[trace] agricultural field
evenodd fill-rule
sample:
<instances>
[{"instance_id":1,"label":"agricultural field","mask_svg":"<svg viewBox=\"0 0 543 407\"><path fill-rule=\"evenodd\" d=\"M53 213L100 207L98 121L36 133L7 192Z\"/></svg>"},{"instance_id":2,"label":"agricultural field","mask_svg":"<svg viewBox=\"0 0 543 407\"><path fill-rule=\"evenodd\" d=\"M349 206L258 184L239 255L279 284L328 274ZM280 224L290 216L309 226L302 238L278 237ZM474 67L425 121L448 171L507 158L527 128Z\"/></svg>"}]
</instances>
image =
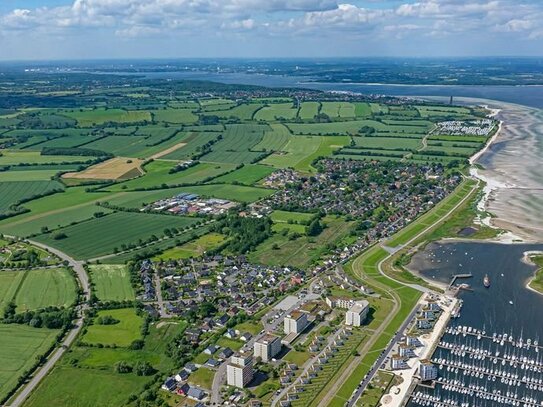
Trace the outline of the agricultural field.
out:
<instances>
[{"instance_id":1,"label":"agricultural field","mask_svg":"<svg viewBox=\"0 0 543 407\"><path fill-rule=\"evenodd\" d=\"M0 273L0 309L4 309L7 304L14 298L20 285L25 275L23 271L4 271Z\"/></svg>"},{"instance_id":2,"label":"agricultural field","mask_svg":"<svg viewBox=\"0 0 543 407\"><path fill-rule=\"evenodd\" d=\"M87 331L82 338L82 342L93 345L115 345L121 347L128 347L134 340L141 339L141 327L143 322L143 318L137 314L133 308L123 308L119 309L103 310L98 312L93 324L88 327ZM109 316L120 322L110 325L101 325L96 322L96 318Z\"/></svg>"},{"instance_id":3,"label":"agricultural field","mask_svg":"<svg viewBox=\"0 0 543 407\"><path fill-rule=\"evenodd\" d=\"M318 136L295 136L290 138L289 142L284 146L282 150L272 154L260 162L277 168L293 168L302 171L312 171L312 163L316 158L330 156L333 152L350 143L349 137L343 136L328 137Z\"/></svg>"},{"instance_id":4,"label":"agricultural field","mask_svg":"<svg viewBox=\"0 0 543 407\"><path fill-rule=\"evenodd\" d=\"M273 172L275 169L271 167L263 165L257 164L246 164L242 168L216 178L211 182L216 183L232 183L237 184L252 185L264 178Z\"/></svg>"},{"instance_id":5,"label":"agricultural field","mask_svg":"<svg viewBox=\"0 0 543 407\"><path fill-rule=\"evenodd\" d=\"M298 117L303 120L313 119L319 112L320 108L320 102L302 102L300 109L298 113Z\"/></svg>"},{"instance_id":6,"label":"agricultural field","mask_svg":"<svg viewBox=\"0 0 543 407\"><path fill-rule=\"evenodd\" d=\"M263 138L258 144L253 147L253 151L261 151L265 152L274 151L280 151L288 142L292 138L290 131L283 124L273 123L270 125L271 131L265 131Z\"/></svg>"},{"instance_id":7,"label":"agricultural field","mask_svg":"<svg viewBox=\"0 0 543 407\"><path fill-rule=\"evenodd\" d=\"M226 241L225 236L217 233L209 233L182 245L166 250L160 254L155 256L152 260L156 261L165 260L170 260L185 259L193 257L199 257L206 253L207 251L215 249L222 245Z\"/></svg>"},{"instance_id":8,"label":"agricultural field","mask_svg":"<svg viewBox=\"0 0 543 407\"><path fill-rule=\"evenodd\" d=\"M13 181L0 183L0 214L10 212L13 206L24 200L29 200L38 196L46 194L53 191L61 191L64 189L63 185L56 181Z\"/></svg>"},{"instance_id":9,"label":"agricultural field","mask_svg":"<svg viewBox=\"0 0 543 407\"><path fill-rule=\"evenodd\" d=\"M68 270L61 268L49 268L45 269L35 269L23 272L25 273L14 300L17 307L17 312L23 312L29 310L34 310L50 306L63 307L69 307L75 302L76 296L76 286L75 279Z\"/></svg>"},{"instance_id":10,"label":"agricultural field","mask_svg":"<svg viewBox=\"0 0 543 407\"><path fill-rule=\"evenodd\" d=\"M210 180L225 173L235 169L235 165L227 163L216 163L202 162L196 165L178 172L169 173L177 164L174 162L162 160L156 160L144 166L145 175L141 177L106 188L109 191L125 191L154 188L159 188L164 185L172 185L193 184Z\"/></svg>"},{"instance_id":11,"label":"agricultural field","mask_svg":"<svg viewBox=\"0 0 543 407\"><path fill-rule=\"evenodd\" d=\"M93 284L95 294L100 301L114 301L135 300L135 294L130 282L130 276L126 265L89 265L90 277Z\"/></svg>"},{"instance_id":12,"label":"agricultural field","mask_svg":"<svg viewBox=\"0 0 543 407\"><path fill-rule=\"evenodd\" d=\"M124 246L133 245L138 245L140 239L145 240L150 238L154 235L158 237L164 236L164 229L173 228L182 229L196 223L199 219L175 216L121 212L111 214L85 221L75 225L71 225L46 234L38 235L35 240L54 247L78 259L94 258L112 253L116 250L122 250Z\"/></svg>"},{"instance_id":13,"label":"agricultural field","mask_svg":"<svg viewBox=\"0 0 543 407\"><path fill-rule=\"evenodd\" d=\"M150 122L151 122L151 114L146 111L129 111L121 109L112 109L96 108L98 109L84 110L79 110L63 111L62 114L75 119L80 127L89 127L111 122L116 123Z\"/></svg>"},{"instance_id":14,"label":"agricultural field","mask_svg":"<svg viewBox=\"0 0 543 407\"><path fill-rule=\"evenodd\" d=\"M111 180L120 180L132 178L140 176L143 173L140 167L143 161L138 159L132 159L116 157L98 164L91 166L80 172L63 174L62 178L73 179L88 179Z\"/></svg>"},{"instance_id":15,"label":"agricultural field","mask_svg":"<svg viewBox=\"0 0 543 407\"><path fill-rule=\"evenodd\" d=\"M25 325L11 324L0 324L0 359L2 362L0 365L0 399L4 398L8 393L12 389L17 385L18 378L35 363L36 357L43 354L52 346L59 331L42 328L33 328Z\"/></svg>"},{"instance_id":16,"label":"agricultural field","mask_svg":"<svg viewBox=\"0 0 543 407\"><path fill-rule=\"evenodd\" d=\"M163 122L177 124L190 124L195 122L198 120L198 116L193 113L190 109L166 109L162 110L151 111L154 121L159 122Z\"/></svg>"},{"instance_id":17,"label":"agricultural field","mask_svg":"<svg viewBox=\"0 0 543 407\"><path fill-rule=\"evenodd\" d=\"M255 121L269 121L290 120L294 119L297 115L298 109L294 107L294 103L278 103L265 106L256 113L254 117Z\"/></svg>"},{"instance_id":18,"label":"agricultural field","mask_svg":"<svg viewBox=\"0 0 543 407\"><path fill-rule=\"evenodd\" d=\"M340 102L322 102L321 112L331 118L351 118L355 117L355 107L352 103Z\"/></svg>"}]
</instances>

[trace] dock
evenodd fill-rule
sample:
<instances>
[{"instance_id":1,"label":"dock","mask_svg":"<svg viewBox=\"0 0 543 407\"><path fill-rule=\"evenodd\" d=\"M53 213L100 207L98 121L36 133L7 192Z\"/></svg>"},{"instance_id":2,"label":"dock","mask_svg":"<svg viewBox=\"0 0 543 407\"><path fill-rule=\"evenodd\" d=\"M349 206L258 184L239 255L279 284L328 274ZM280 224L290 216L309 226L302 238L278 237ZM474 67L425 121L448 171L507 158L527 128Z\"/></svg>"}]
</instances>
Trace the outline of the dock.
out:
<instances>
[{"instance_id":1,"label":"dock","mask_svg":"<svg viewBox=\"0 0 543 407\"><path fill-rule=\"evenodd\" d=\"M474 276L470 273L466 273L464 274L457 274L453 276L450 283L448 288L451 289L455 283L457 279L471 278Z\"/></svg>"}]
</instances>

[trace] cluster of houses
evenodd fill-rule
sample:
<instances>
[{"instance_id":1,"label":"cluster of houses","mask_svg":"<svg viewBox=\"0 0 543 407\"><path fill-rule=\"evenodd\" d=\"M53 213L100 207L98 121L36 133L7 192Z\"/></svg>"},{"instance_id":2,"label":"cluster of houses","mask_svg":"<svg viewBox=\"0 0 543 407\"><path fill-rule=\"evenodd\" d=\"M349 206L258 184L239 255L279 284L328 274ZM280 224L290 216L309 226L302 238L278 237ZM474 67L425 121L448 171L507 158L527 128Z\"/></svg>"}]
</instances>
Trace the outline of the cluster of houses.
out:
<instances>
[{"instance_id":1,"label":"cluster of houses","mask_svg":"<svg viewBox=\"0 0 543 407\"><path fill-rule=\"evenodd\" d=\"M481 119L483 120L459 121L446 121L438 123L438 129L436 133L446 135L454 135L477 136L488 136L497 123L491 119Z\"/></svg>"},{"instance_id":2,"label":"cluster of houses","mask_svg":"<svg viewBox=\"0 0 543 407\"><path fill-rule=\"evenodd\" d=\"M168 212L173 214L186 215L218 215L226 213L230 209L236 206L237 203L223 199L211 198L202 198L197 194L184 192L176 195L170 198L159 200L141 209L141 211L147 211Z\"/></svg>"},{"instance_id":3,"label":"cluster of houses","mask_svg":"<svg viewBox=\"0 0 543 407\"><path fill-rule=\"evenodd\" d=\"M140 276L143 288L143 291L140 297L142 301L152 301L156 300L156 290L154 286L152 275L154 273L152 261L148 260L141 261L140 270Z\"/></svg>"}]
</instances>

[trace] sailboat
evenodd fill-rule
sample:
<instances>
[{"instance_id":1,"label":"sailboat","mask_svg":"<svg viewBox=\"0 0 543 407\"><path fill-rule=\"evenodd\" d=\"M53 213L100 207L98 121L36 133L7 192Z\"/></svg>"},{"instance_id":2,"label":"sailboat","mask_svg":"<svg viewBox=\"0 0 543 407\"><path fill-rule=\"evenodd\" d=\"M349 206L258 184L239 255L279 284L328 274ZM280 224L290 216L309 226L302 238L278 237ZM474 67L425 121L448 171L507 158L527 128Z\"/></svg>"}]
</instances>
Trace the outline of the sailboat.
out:
<instances>
[{"instance_id":1,"label":"sailboat","mask_svg":"<svg viewBox=\"0 0 543 407\"><path fill-rule=\"evenodd\" d=\"M484 287L489 288L490 286L490 280L488 274L485 274L483 281L483 283Z\"/></svg>"}]
</instances>

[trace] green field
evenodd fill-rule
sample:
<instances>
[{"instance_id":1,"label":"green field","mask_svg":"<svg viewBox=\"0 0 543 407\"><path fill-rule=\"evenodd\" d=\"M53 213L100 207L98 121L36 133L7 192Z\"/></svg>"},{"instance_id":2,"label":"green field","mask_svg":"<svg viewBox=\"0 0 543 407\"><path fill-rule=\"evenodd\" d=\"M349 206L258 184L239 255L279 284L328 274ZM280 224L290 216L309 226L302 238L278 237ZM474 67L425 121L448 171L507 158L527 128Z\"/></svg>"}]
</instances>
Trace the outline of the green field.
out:
<instances>
[{"instance_id":1,"label":"green field","mask_svg":"<svg viewBox=\"0 0 543 407\"><path fill-rule=\"evenodd\" d=\"M82 342L90 344L115 345L122 347L128 347L135 339L141 339L141 327L143 322L143 318L137 315L134 309L130 308L120 309L102 310L97 313L97 317L110 316L118 320L118 323L111 325L99 325L95 323L89 326L86 333L82 336Z\"/></svg>"},{"instance_id":2,"label":"green field","mask_svg":"<svg viewBox=\"0 0 543 407\"><path fill-rule=\"evenodd\" d=\"M320 108L320 102L302 102L299 113L299 117L303 120L313 119L318 113Z\"/></svg>"},{"instance_id":3,"label":"green field","mask_svg":"<svg viewBox=\"0 0 543 407\"><path fill-rule=\"evenodd\" d=\"M312 136L296 136L290 138L289 142L283 147L282 151L272 154L260 162L263 164L270 165L277 168L287 168L291 167L301 171L312 171L311 164L316 158L330 156L334 150L340 149L342 147L349 144L350 140L347 136L334 137Z\"/></svg>"},{"instance_id":4,"label":"green field","mask_svg":"<svg viewBox=\"0 0 543 407\"><path fill-rule=\"evenodd\" d=\"M35 240L54 247L78 259L87 259L102 256L114 252L115 247L121 251L123 244L138 244L139 239L147 239L153 235L160 237L164 234L164 229L174 227L181 229L194 224L199 219L176 216L119 212L87 221L60 229L58 233L66 234L65 238L55 240L56 232L37 236Z\"/></svg>"},{"instance_id":5,"label":"green field","mask_svg":"<svg viewBox=\"0 0 543 407\"><path fill-rule=\"evenodd\" d=\"M17 181L15 182L4 182L0 183L0 213L10 212L11 207L23 200L30 199L38 195L42 195L55 190L63 190L63 185L56 181Z\"/></svg>"},{"instance_id":6,"label":"green field","mask_svg":"<svg viewBox=\"0 0 543 407\"><path fill-rule=\"evenodd\" d=\"M2 271L0 274L0 309L4 309L7 304L14 298L18 288L20 285L25 275L23 271Z\"/></svg>"},{"instance_id":7,"label":"green field","mask_svg":"<svg viewBox=\"0 0 543 407\"><path fill-rule=\"evenodd\" d=\"M156 261L165 260L171 260L184 259L202 256L205 252L216 248L226 241L223 235L216 233L210 233L177 247L166 250L160 254L155 256L152 260Z\"/></svg>"},{"instance_id":8,"label":"green field","mask_svg":"<svg viewBox=\"0 0 543 407\"><path fill-rule=\"evenodd\" d=\"M72 156L45 155L41 155L40 152L34 151L6 150L0 150L0 166L9 165L14 165L23 163L30 164L54 164L76 162L83 162L88 160L88 157Z\"/></svg>"},{"instance_id":9,"label":"green field","mask_svg":"<svg viewBox=\"0 0 543 407\"><path fill-rule=\"evenodd\" d=\"M263 165L253 164L248 164L239 169L214 179L212 183L237 183L247 185L252 185L272 173L275 169L271 167Z\"/></svg>"},{"instance_id":10,"label":"green field","mask_svg":"<svg viewBox=\"0 0 543 407\"><path fill-rule=\"evenodd\" d=\"M23 171L8 171L0 172L0 183L12 182L33 181L50 181L58 172L58 170L25 170ZM26 168L32 168L31 166Z\"/></svg>"},{"instance_id":11,"label":"green field","mask_svg":"<svg viewBox=\"0 0 543 407\"><path fill-rule=\"evenodd\" d=\"M290 132L287 127L282 124L276 123L270 124L271 131L267 131L265 132L262 140L258 144L253 147L253 150L266 152L273 151L280 151L288 142L292 136L291 136Z\"/></svg>"},{"instance_id":12,"label":"green field","mask_svg":"<svg viewBox=\"0 0 543 407\"><path fill-rule=\"evenodd\" d=\"M94 287L94 291L99 300L104 301L114 301L135 300L135 294L130 282L130 276L126 265L100 265L93 265L89 266L90 276Z\"/></svg>"},{"instance_id":13,"label":"green field","mask_svg":"<svg viewBox=\"0 0 543 407\"><path fill-rule=\"evenodd\" d=\"M119 184L106 188L111 191L126 191L138 189L153 188L159 188L163 185L172 185L191 184L201 182L218 176L235 168L235 164L216 163L202 162L194 166L170 175L169 171L176 166L175 162L159 160L155 160L144 167L146 173L144 176Z\"/></svg>"},{"instance_id":14,"label":"green field","mask_svg":"<svg viewBox=\"0 0 543 407\"><path fill-rule=\"evenodd\" d=\"M149 381L149 377L140 377L132 374L124 375L117 374L110 370L83 369L66 366L62 366L55 369L30 397L24 407L48 407L55 406L100 407L122 406L127 402L130 395L142 391L145 384Z\"/></svg>"},{"instance_id":15,"label":"green field","mask_svg":"<svg viewBox=\"0 0 543 407\"><path fill-rule=\"evenodd\" d=\"M53 344L59 331L40 328L33 328L25 325L11 324L8 325L0 324L0 359L2 362L0 365L0 399L4 398L10 390L14 388L17 384L18 379L24 372L34 365L37 356L44 354Z\"/></svg>"},{"instance_id":16,"label":"green field","mask_svg":"<svg viewBox=\"0 0 543 407\"><path fill-rule=\"evenodd\" d=\"M276 121L281 119L290 120L295 118L297 114L298 110L294 107L293 103L279 103L266 106L261 109L255 114L254 119L258 121L260 120L267 121Z\"/></svg>"},{"instance_id":17,"label":"green field","mask_svg":"<svg viewBox=\"0 0 543 407\"><path fill-rule=\"evenodd\" d=\"M50 306L66 307L72 305L76 299L76 284L74 278L67 269L49 268L47 269L35 269L27 271L15 297L15 303L17 307L17 312L23 312L27 310L33 310Z\"/></svg>"},{"instance_id":18,"label":"green field","mask_svg":"<svg viewBox=\"0 0 543 407\"><path fill-rule=\"evenodd\" d=\"M151 112L155 121L179 124L187 124L196 122L198 120L198 116L192 113L191 109L165 109L163 110L157 110Z\"/></svg>"},{"instance_id":19,"label":"green field","mask_svg":"<svg viewBox=\"0 0 543 407\"><path fill-rule=\"evenodd\" d=\"M110 122L119 123L123 123L151 121L151 116L149 112L145 111L128 111L121 109L111 109L97 108L90 110L74 110L62 112L63 114L76 120L80 127L90 127L94 125L98 125Z\"/></svg>"}]
</instances>

